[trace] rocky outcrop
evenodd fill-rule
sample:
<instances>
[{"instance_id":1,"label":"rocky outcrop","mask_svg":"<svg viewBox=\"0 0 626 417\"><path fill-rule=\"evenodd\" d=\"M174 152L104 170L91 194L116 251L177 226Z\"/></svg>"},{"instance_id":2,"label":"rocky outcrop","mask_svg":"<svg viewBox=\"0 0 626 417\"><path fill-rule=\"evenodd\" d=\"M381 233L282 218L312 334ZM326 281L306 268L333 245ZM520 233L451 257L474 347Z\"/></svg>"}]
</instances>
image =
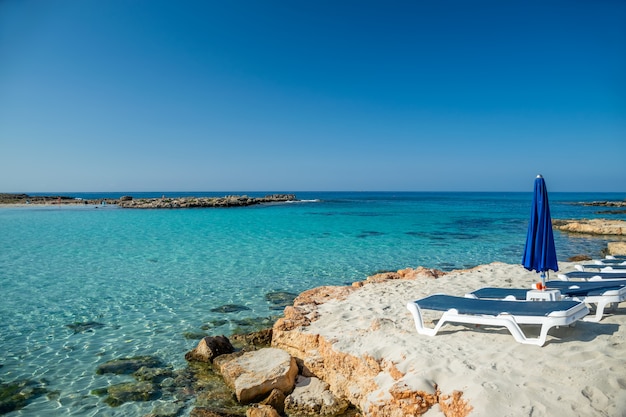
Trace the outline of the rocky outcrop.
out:
<instances>
[{"instance_id":1,"label":"rocky outcrop","mask_svg":"<svg viewBox=\"0 0 626 417\"><path fill-rule=\"evenodd\" d=\"M438 278L446 274L444 271L435 269L425 268L421 266L415 269L411 268L407 268L393 272L387 272L379 273L369 277L364 281L352 283L353 287L360 287L366 284L382 282L389 280L400 279L434 278L432 279Z\"/></svg>"},{"instance_id":2,"label":"rocky outcrop","mask_svg":"<svg viewBox=\"0 0 626 417\"><path fill-rule=\"evenodd\" d=\"M626 200L622 201L601 201L585 202L575 203L577 204L585 206L591 206L612 207L626 207Z\"/></svg>"},{"instance_id":3,"label":"rocky outcrop","mask_svg":"<svg viewBox=\"0 0 626 417\"><path fill-rule=\"evenodd\" d=\"M575 233L598 235L616 235L621 236L626 235L626 221L622 220L592 219L577 219L573 220L553 220L553 227L558 230Z\"/></svg>"}]
</instances>

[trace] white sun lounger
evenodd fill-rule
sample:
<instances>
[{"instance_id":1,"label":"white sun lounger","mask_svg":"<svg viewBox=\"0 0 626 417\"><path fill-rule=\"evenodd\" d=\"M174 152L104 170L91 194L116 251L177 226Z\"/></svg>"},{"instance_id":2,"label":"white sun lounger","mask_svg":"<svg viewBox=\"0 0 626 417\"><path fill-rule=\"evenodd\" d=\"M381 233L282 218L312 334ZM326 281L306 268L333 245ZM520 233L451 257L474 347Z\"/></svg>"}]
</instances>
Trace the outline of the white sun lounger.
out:
<instances>
[{"instance_id":1,"label":"white sun lounger","mask_svg":"<svg viewBox=\"0 0 626 417\"><path fill-rule=\"evenodd\" d=\"M601 281L622 280L626 279L626 271L620 272L602 272L580 271L571 271L573 272L561 273L557 275L560 280L567 281L575 280L592 281Z\"/></svg>"},{"instance_id":2,"label":"white sun lounger","mask_svg":"<svg viewBox=\"0 0 626 417\"><path fill-rule=\"evenodd\" d=\"M573 301L511 301L476 299L437 294L407 304L408 310L412 313L418 333L424 335L435 336L441 327L447 322L500 326L506 327L518 343L544 346L548 331L555 326L567 326L581 319L588 314L589 310L584 303ZM432 310L444 312L434 328L428 328L424 326L422 310ZM519 326L525 324L541 325L540 336L536 338L527 337Z\"/></svg>"},{"instance_id":3,"label":"white sun lounger","mask_svg":"<svg viewBox=\"0 0 626 417\"><path fill-rule=\"evenodd\" d=\"M564 298L563 299L576 301L595 305L595 314L584 317L583 321L598 322L603 318L604 312L607 306L613 307L626 300L626 280L621 281L589 282L547 281L546 284L547 289L558 289ZM503 288L485 287L467 294L465 297L485 299L516 300L526 300L528 289L512 288Z\"/></svg>"}]
</instances>

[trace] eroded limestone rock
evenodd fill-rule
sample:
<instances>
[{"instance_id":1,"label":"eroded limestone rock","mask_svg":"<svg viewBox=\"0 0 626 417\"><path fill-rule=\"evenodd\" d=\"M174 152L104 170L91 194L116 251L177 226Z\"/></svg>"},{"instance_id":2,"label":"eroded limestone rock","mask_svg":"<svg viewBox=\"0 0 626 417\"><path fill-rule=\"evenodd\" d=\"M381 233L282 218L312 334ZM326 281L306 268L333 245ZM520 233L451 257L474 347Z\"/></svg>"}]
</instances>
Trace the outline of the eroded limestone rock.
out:
<instances>
[{"instance_id":1,"label":"eroded limestone rock","mask_svg":"<svg viewBox=\"0 0 626 417\"><path fill-rule=\"evenodd\" d=\"M315 377L308 377L298 376L294 390L285 400L285 413L290 416L333 416L341 413L346 410L349 405L347 401L336 396L329 390L329 384Z\"/></svg>"},{"instance_id":2,"label":"eroded limestone rock","mask_svg":"<svg viewBox=\"0 0 626 417\"><path fill-rule=\"evenodd\" d=\"M289 393L293 388L298 370L295 360L284 350L273 348L265 348L255 351L247 352L240 356L224 363L219 363L219 370L225 381L234 391L239 402L247 404L264 397L275 388L285 393Z\"/></svg>"},{"instance_id":3,"label":"eroded limestone rock","mask_svg":"<svg viewBox=\"0 0 626 417\"><path fill-rule=\"evenodd\" d=\"M626 242L610 242L607 244L608 248L608 253L611 255L626 255Z\"/></svg>"}]
</instances>

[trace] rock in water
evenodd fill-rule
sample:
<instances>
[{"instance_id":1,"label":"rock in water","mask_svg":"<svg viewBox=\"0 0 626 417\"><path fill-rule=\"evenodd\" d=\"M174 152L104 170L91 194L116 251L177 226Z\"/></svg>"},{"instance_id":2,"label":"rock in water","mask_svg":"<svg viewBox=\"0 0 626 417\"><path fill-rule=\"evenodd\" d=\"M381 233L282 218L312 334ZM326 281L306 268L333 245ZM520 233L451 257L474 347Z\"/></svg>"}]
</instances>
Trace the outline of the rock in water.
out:
<instances>
[{"instance_id":1,"label":"rock in water","mask_svg":"<svg viewBox=\"0 0 626 417\"><path fill-rule=\"evenodd\" d=\"M143 367L152 368L160 367L162 364L158 358L151 356L138 356L136 357L115 359L99 365L96 370L96 374L104 374L108 373L119 374L131 374Z\"/></svg>"},{"instance_id":2,"label":"rock in water","mask_svg":"<svg viewBox=\"0 0 626 417\"><path fill-rule=\"evenodd\" d=\"M250 308L246 307L247 306L232 304L226 304L228 305L224 305L217 307L213 308L209 311L213 312L224 313L228 313L244 311L250 310Z\"/></svg>"},{"instance_id":3,"label":"rock in water","mask_svg":"<svg viewBox=\"0 0 626 417\"><path fill-rule=\"evenodd\" d=\"M234 352L234 348L230 342L229 339L224 336L216 336L214 337L204 337L194 349L190 351L185 355L185 359L188 361L213 362L213 359L218 356Z\"/></svg>"},{"instance_id":4,"label":"rock in water","mask_svg":"<svg viewBox=\"0 0 626 417\"><path fill-rule=\"evenodd\" d=\"M293 388L298 370L295 360L284 350L272 348L265 348L257 351L248 352L227 362L220 364L220 371L226 383L234 390L239 402L247 404L264 397L274 389L278 389L284 393L289 393Z\"/></svg>"}]
</instances>

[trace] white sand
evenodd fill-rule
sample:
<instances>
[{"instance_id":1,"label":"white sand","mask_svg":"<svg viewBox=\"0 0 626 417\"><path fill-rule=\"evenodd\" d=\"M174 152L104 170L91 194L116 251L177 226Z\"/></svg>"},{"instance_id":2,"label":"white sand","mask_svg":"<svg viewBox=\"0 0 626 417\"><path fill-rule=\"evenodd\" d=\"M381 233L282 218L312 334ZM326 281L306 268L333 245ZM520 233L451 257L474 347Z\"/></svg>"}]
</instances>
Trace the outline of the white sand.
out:
<instances>
[{"instance_id":1,"label":"white sand","mask_svg":"<svg viewBox=\"0 0 626 417\"><path fill-rule=\"evenodd\" d=\"M471 416L626 416L626 306L623 302L615 314L607 314L600 323L579 322L573 327L554 328L549 332L546 344L542 347L517 343L507 329L485 326L478 329L462 325L446 324L434 338L417 334L412 316L406 308L407 302L438 292L461 296L480 287L489 286L529 288L539 280L538 274L526 270L520 266L495 263L463 272L454 272L438 279L396 280L365 285L343 301L333 300L319 306L320 317L306 332L317 333L334 342L334 348L356 356L367 355L393 362L409 386L438 386L442 393L449 394L456 390L463 391L463 396L474 408ZM398 381L380 376L381 394ZM432 417L444 415L436 405L425 415ZM560 263L561 271L573 270L573 264Z\"/></svg>"}]
</instances>

